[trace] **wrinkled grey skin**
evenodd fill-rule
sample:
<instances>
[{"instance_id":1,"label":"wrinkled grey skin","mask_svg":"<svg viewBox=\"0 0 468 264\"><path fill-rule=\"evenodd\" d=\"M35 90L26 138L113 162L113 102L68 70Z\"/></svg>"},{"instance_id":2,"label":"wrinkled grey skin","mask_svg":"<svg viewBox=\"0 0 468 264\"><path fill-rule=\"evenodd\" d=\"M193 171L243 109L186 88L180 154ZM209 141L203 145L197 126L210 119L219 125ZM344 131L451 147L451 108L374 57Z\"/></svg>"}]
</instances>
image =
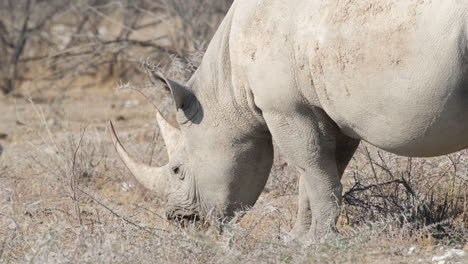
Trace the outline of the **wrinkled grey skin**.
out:
<instances>
[{"instance_id":1,"label":"wrinkled grey skin","mask_svg":"<svg viewBox=\"0 0 468 264\"><path fill-rule=\"evenodd\" d=\"M167 201L169 215L204 215L214 212L220 216L232 216L236 210L253 205L264 187L272 164L272 139L276 142L289 161L300 169L299 211L293 234L298 235L308 233L310 237L319 237L334 229L342 194L341 175L362 139L380 148L400 155L429 157L454 152L468 147L468 1L460 0L407 1L377 0L346 1L342 0L288 0L236 0L208 48L201 65L189 82L183 86L155 74L155 83L171 91L177 104L181 136L168 165L154 170L129 160L123 150L119 152L137 178L147 187L160 193ZM115 138L117 148L122 147Z\"/></svg>"}]
</instances>

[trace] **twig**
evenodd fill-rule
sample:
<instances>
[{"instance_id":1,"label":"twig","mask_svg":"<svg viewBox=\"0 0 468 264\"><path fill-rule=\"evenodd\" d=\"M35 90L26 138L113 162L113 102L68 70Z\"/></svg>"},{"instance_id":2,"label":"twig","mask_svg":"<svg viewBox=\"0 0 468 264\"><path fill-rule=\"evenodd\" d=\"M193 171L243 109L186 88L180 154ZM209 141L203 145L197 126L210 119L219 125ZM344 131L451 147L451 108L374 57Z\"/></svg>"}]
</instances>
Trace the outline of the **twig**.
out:
<instances>
[{"instance_id":1,"label":"twig","mask_svg":"<svg viewBox=\"0 0 468 264\"><path fill-rule=\"evenodd\" d=\"M80 188L77 188L78 192L79 191L88 197L96 203L101 206L107 210L115 216L127 223L141 230L149 233L159 238L161 238L161 236L150 230L146 227L140 225L129 220L125 217L120 215L110 208L103 203L98 200L91 195ZM164 231L168 232L166 230L153 228L159 231Z\"/></svg>"},{"instance_id":2,"label":"twig","mask_svg":"<svg viewBox=\"0 0 468 264\"><path fill-rule=\"evenodd\" d=\"M0 258L1 260L4 252L4 251L7 239L7 236L5 235L3 240L2 241L0 245Z\"/></svg>"},{"instance_id":3,"label":"twig","mask_svg":"<svg viewBox=\"0 0 468 264\"><path fill-rule=\"evenodd\" d=\"M367 147L364 147L364 149L372 171L372 173L377 184L378 183L379 183L378 177L374 166L374 162Z\"/></svg>"},{"instance_id":4,"label":"twig","mask_svg":"<svg viewBox=\"0 0 468 264\"><path fill-rule=\"evenodd\" d=\"M403 181L400 179L396 179L394 180L393 180L381 183L373 184L372 184L358 188L355 186L359 184L358 183L356 184L349 190L343 195L343 197L348 195L354 192L356 192L368 190L372 188L379 188L383 186L385 186L396 183L401 184L403 184Z\"/></svg>"},{"instance_id":5,"label":"twig","mask_svg":"<svg viewBox=\"0 0 468 264\"><path fill-rule=\"evenodd\" d=\"M24 12L25 16L21 31L18 39L12 56L11 63L13 70L8 87L4 87L4 93L7 94L13 91L15 88L18 72L18 63L19 59L22 54L27 41L28 26L31 14L31 0L27 0Z\"/></svg>"},{"instance_id":6,"label":"twig","mask_svg":"<svg viewBox=\"0 0 468 264\"><path fill-rule=\"evenodd\" d=\"M78 219L80 225L82 225L81 212L79 204L79 201L77 197L76 190L77 179L76 174L76 157L79 150L87 128L89 125L88 123L83 130L80 136L80 139L76 148L75 149L73 156L72 165L72 173L70 179L70 185L71 197L73 201L76 215L77 215Z\"/></svg>"}]
</instances>

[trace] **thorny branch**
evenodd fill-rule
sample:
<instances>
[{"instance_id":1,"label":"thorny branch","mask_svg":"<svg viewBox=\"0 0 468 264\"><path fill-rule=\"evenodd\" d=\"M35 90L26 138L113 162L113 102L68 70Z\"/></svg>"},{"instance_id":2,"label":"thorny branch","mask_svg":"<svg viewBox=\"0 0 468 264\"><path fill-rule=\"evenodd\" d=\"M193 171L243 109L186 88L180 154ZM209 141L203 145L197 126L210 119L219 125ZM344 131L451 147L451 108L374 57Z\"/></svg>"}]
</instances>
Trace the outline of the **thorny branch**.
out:
<instances>
[{"instance_id":1,"label":"thorny branch","mask_svg":"<svg viewBox=\"0 0 468 264\"><path fill-rule=\"evenodd\" d=\"M148 228L131 221L125 217L119 214L94 197L90 194L83 190L79 188L78 187L78 191L85 195L96 203L101 206L107 210L112 214L127 223L143 231L150 233L150 234L160 238L160 236ZM156 229L159 231L165 231L167 230L160 229ZM154 229L156 228L151 228Z\"/></svg>"},{"instance_id":2,"label":"thorny branch","mask_svg":"<svg viewBox=\"0 0 468 264\"><path fill-rule=\"evenodd\" d=\"M377 216L399 216L401 223L410 223L417 227L440 223L441 226L445 220L460 214L462 206L466 201L461 200L461 190L466 189L466 181L456 176L458 162L449 157L451 163L440 174L436 174L430 179L420 170L430 162L416 162L414 158L406 158L406 165L401 164L403 159L392 158L381 151L376 150L373 155L366 146L358 155L363 156L366 161L367 167L361 167L352 172L354 183L343 195L344 202L356 209L362 208L366 213ZM435 196L434 187L449 173L454 176L452 180L451 189L442 196Z\"/></svg>"}]
</instances>

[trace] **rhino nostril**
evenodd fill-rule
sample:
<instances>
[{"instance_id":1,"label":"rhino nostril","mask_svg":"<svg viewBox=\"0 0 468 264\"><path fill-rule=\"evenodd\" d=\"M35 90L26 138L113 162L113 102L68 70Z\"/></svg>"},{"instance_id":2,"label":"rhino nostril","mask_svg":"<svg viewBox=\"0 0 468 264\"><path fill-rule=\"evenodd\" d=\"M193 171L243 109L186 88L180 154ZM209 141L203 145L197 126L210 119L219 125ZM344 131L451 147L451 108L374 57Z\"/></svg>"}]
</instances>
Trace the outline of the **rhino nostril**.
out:
<instances>
[{"instance_id":1,"label":"rhino nostril","mask_svg":"<svg viewBox=\"0 0 468 264\"><path fill-rule=\"evenodd\" d=\"M180 180L184 180L185 178L185 177L184 173L181 173L180 166L181 165L176 165L178 166L174 166L171 168L173 175L178 175L178 177Z\"/></svg>"}]
</instances>

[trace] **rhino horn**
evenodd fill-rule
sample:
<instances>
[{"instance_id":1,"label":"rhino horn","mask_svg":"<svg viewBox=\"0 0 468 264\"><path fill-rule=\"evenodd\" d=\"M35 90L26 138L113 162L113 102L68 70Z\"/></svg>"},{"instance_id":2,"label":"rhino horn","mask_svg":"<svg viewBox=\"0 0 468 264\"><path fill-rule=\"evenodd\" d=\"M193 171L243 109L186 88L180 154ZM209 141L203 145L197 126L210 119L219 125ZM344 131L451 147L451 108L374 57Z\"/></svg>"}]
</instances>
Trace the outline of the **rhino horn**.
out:
<instances>
[{"instance_id":1,"label":"rhino horn","mask_svg":"<svg viewBox=\"0 0 468 264\"><path fill-rule=\"evenodd\" d=\"M156 116L157 121L160 128L161 133L166 145L166 147L169 157L174 153L181 137L181 133L179 129L173 126L161 115L159 111L157 111Z\"/></svg>"},{"instance_id":2,"label":"rhino horn","mask_svg":"<svg viewBox=\"0 0 468 264\"><path fill-rule=\"evenodd\" d=\"M168 186L168 182L169 178L167 172L166 166L159 167L155 167L149 166L137 160L130 156L123 146L116 134L114 127L111 120L109 124L111 134L111 138L117 152L120 157L126 166L140 183L146 188L152 191L157 195L164 199L165 195L165 192Z\"/></svg>"}]
</instances>

